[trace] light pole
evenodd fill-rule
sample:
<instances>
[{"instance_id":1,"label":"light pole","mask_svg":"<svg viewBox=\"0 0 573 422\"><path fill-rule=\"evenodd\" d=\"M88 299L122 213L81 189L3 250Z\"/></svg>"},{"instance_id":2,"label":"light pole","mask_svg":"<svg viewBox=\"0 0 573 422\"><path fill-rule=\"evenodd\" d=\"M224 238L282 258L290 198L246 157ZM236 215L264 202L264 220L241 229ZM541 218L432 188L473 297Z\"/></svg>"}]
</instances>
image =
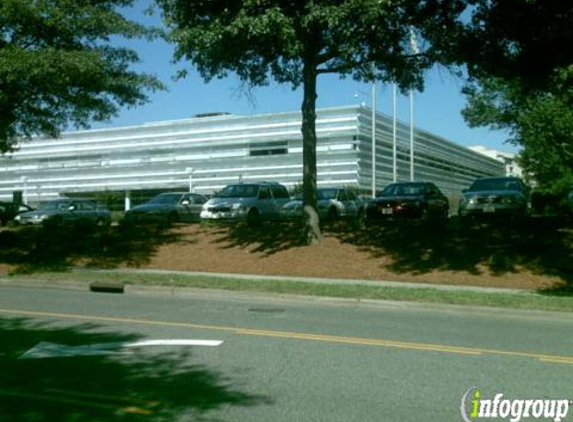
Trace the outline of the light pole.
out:
<instances>
[{"instance_id":1,"label":"light pole","mask_svg":"<svg viewBox=\"0 0 573 422\"><path fill-rule=\"evenodd\" d=\"M376 197L376 82L373 82L372 85L372 119L371 117L372 123L372 198Z\"/></svg>"},{"instance_id":2,"label":"light pole","mask_svg":"<svg viewBox=\"0 0 573 422\"><path fill-rule=\"evenodd\" d=\"M410 180L414 182L414 117L414 90L412 87L410 90ZM410 27L410 38L411 50L414 55L419 54L419 50L415 33L414 32L413 27Z\"/></svg>"},{"instance_id":3,"label":"light pole","mask_svg":"<svg viewBox=\"0 0 573 422\"><path fill-rule=\"evenodd\" d=\"M371 183L371 191L372 197L376 197L376 95L377 97L376 83L373 81L371 89L371 133L372 131L371 140L371 170L372 174ZM367 93L362 91L358 91L353 95L356 99L360 95L367 95ZM365 102L360 105L365 107Z\"/></svg>"},{"instance_id":4,"label":"light pole","mask_svg":"<svg viewBox=\"0 0 573 422\"><path fill-rule=\"evenodd\" d=\"M414 93L412 88L410 91L410 181L414 181Z\"/></svg>"},{"instance_id":5,"label":"light pole","mask_svg":"<svg viewBox=\"0 0 573 422\"><path fill-rule=\"evenodd\" d=\"M393 87L392 96L393 94L392 102L393 106L392 107L393 111L392 126L392 131L393 135L392 140L392 159L393 167L392 165L393 171L393 182L397 182L397 88L396 83L393 83Z\"/></svg>"}]
</instances>

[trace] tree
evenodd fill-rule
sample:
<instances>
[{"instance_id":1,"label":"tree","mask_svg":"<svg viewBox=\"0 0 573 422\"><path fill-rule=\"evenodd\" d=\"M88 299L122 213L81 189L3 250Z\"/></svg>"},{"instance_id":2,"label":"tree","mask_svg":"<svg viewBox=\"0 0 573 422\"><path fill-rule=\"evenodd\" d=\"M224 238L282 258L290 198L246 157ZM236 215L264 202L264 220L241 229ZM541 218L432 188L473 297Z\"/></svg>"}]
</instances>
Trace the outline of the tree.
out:
<instances>
[{"instance_id":1,"label":"tree","mask_svg":"<svg viewBox=\"0 0 573 422\"><path fill-rule=\"evenodd\" d=\"M467 122L472 126L488 126L493 129L509 130L511 137L508 141L523 148L518 160L528 176L534 179L540 190L560 196L573 182L573 86L569 81L572 75L568 76L569 72L559 72L557 77L552 79L554 85L553 92L535 91L523 88L522 84L491 77L484 77L464 88L468 102L462 113Z\"/></svg>"},{"instance_id":2,"label":"tree","mask_svg":"<svg viewBox=\"0 0 573 422\"><path fill-rule=\"evenodd\" d=\"M105 120L116 114L120 107L140 104L148 100L144 91L159 89L164 86L151 75L139 74L129 70L129 66L139 61L137 55L130 49L112 45L111 40L116 38L153 37L153 31L123 17L120 8L131 6L134 0L1 0L0 5L0 154L15 148L19 139L41 134L56 137L61 129L71 124L86 128L92 120Z\"/></svg>"},{"instance_id":3,"label":"tree","mask_svg":"<svg viewBox=\"0 0 573 422\"><path fill-rule=\"evenodd\" d=\"M295 89L302 86L303 183L305 225L308 243L316 243L320 237L316 207L316 119L317 79L322 74L333 73L363 81L379 80L397 82L402 89L423 88L423 72L439 59L437 52L432 47L431 39L455 29L453 23L465 7L462 0L203 0L156 0L163 11L164 20L169 30L169 37L176 45L175 59L191 61L206 81L227 76L230 71L236 73L242 81L252 86L266 85L271 80L289 84ZM412 32L422 43L420 52L412 51L410 44Z\"/></svg>"},{"instance_id":4,"label":"tree","mask_svg":"<svg viewBox=\"0 0 573 422\"><path fill-rule=\"evenodd\" d=\"M459 32L459 38L453 41L454 53L458 61L468 63L468 71L471 78L464 91L468 96L468 103L462 114L471 126L488 126L493 129L507 129L511 135L510 142L523 147L520 157L520 163L527 173L531 174L542 190L557 194L573 181L573 53L566 46L573 42L573 5L562 1L516 0L498 1L476 0L471 20ZM478 44L481 48L469 48Z\"/></svg>"},{"instance_id":5,"label":"tree","mask_svg":"<svg viewBox=\"0 0 573 422\"><path fill-rule=\"evenodd\" d=\"M559 0L470 0L472 6L470 19L458 31L456 37L449 37L443 40L454 46L452 59L467 65L469 75L475 78L492 76L507 81L517 81L525 90L544 90L550 86L556 70L565 68L573 64L573 51L566 47L573 43L573 3Z\"/></svg>"}]
</instances>

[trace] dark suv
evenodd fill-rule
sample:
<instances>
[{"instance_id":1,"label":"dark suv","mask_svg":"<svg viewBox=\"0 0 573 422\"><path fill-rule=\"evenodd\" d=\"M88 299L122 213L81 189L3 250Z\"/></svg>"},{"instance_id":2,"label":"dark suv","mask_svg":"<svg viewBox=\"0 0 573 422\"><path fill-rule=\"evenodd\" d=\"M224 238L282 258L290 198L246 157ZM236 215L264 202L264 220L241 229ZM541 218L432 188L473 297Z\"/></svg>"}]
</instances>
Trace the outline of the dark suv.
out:
<instances>
[{"instance_id":1,"label":"dark suv","mask_svg":"<svg viewBox=\"0 0 573 422\"><path fill-rule=\"evenodd\" d=\"M459 217L463 219L469 217L489 217L500 216L521 217L526 216L529 212L529 189L521 179L514 177L494 177L492 178L481 178L473 182L469 189L464 189L462 197L459 202L458 213Z\"/></svg>"},{"instance_id":2,"label":"dark suv","mask_svg":"<svg viewBox=\"0 0 573 422\"><path fill-rule=\"evenodd\" d=\"M203 209L201 213L201 218L207 220L236 221L245 221L253 226L263 220L277 220L281 218L281 208L291 199L287 190L282 184L267 182L259 183L244 183L229 185L216 194L216 195L203 205Z\"/></svg>"}]
</instances>

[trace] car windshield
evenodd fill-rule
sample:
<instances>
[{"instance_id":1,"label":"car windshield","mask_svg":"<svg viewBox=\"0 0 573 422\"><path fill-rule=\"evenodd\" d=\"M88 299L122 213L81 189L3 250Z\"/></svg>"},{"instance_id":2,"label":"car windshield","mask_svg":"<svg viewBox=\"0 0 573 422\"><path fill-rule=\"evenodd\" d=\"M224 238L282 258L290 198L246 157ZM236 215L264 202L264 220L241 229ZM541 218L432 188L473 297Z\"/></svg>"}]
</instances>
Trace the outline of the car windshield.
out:
<instances>
[{"instance_id":1,"label":"car windshield","mask_svg":"<svg viewBox=\"0 0 573 422\"><path fill-rule=\"evenodd\" d=\"M259 186L255 185L231 185L226 187L221 191L214 197L221 198L244 198L257 197L259 188Z\"/></svg>"},{"instance_id":2,"label":"car windshield","mask_svg":"<svg viewBox=\"0 0 573 422\"><path fill-rule=\"evenodd\" d=\"M511 190L521 190L519 182L513 179L483 179L479 180L476 180L471 186L469 190L472 191L478 191Z\"/></svg>"},{"instance_id":3,"label":"car windshield","mask_svg":"<svg viewBox=\"0 0 573 422\"><path fill-rule=\"evenodd\" d=\"M336 199L337 195L337 190L335 189L318 189L317 192L317 200L319 200Z\"/></svg>"},{"instance_id":4,"label":"car windshield","mask_svg":"<svg viewBox=\"0 0 573 422\"><path fill-rule=\"evenodd\" d=\"M53 201L55 202L50 202L42 204L38 207L38 211L43 211L62 210L66 210L70 203L69 201Z\"/></svg>"},{"instance_id":5,"label":"car windshield","mask_svg":"<svg viewBox=\"0 0 573 422\"><path fill-rule=\"evenodd\" d=\"M381 192L381 196L414 196L423 195L425 192L425 186L421 184L393 184L388 186Z\"/></svg>"},{"instance_id":6,"label":"car windshield","mask_svg":"<svg viewBox=\"0 0 573 422\"><path fill-rule=\"evenodd\" d=\"M149 202L149 204L171 204L176 203L180 200L181 194L162 194L152 198Z\"/></svg>"}]
</instances>

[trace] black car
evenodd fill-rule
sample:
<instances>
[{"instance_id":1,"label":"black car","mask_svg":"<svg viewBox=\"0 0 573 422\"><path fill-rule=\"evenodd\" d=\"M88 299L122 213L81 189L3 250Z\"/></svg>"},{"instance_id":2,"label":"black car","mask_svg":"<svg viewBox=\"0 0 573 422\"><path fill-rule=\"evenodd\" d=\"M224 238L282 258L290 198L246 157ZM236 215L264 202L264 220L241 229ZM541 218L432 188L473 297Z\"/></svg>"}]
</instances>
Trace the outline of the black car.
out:
<instances>
[{"instance_id":1,"label":"black car","mask_svg":"<svg viewBox=\"0 0 573 422\"><path fill-rule=\"evenodd\" d=\"M424 220L431 218L446 220L449 214L449 203L448 199L439 189L436 185L430 182L401 182L391 184L379 193L376 198L369 201L366 208L366 221L369 222L401 218L411 218Z\"/></svg>"},{"instance_id":2,"label":"black car","mask_svg":"<svg viewBox=\"0 0 573 422\"><path fill-rule=\"evenodd\" d=\"M0 202L0 225L5 225L20 213L28 212L34 210L30 206L23 204L16 204L9 202Z\"/></svg>"},{"instance_id":3,"label":"black car","mask_svg":"<svg viewBox=\"0 0 573 422\"><path fill-rule=\"evenodd\" d=\"M521 217L525 216L529 213L530 201L529 189L521 179L516 177L491 177L478 179L473 182L469 189L463 190L463 195L459 202L458 214L461 219L465 219L471 217L478 217L489 218L499 216L510 217Z\"/></svg>"}]
</instances>

